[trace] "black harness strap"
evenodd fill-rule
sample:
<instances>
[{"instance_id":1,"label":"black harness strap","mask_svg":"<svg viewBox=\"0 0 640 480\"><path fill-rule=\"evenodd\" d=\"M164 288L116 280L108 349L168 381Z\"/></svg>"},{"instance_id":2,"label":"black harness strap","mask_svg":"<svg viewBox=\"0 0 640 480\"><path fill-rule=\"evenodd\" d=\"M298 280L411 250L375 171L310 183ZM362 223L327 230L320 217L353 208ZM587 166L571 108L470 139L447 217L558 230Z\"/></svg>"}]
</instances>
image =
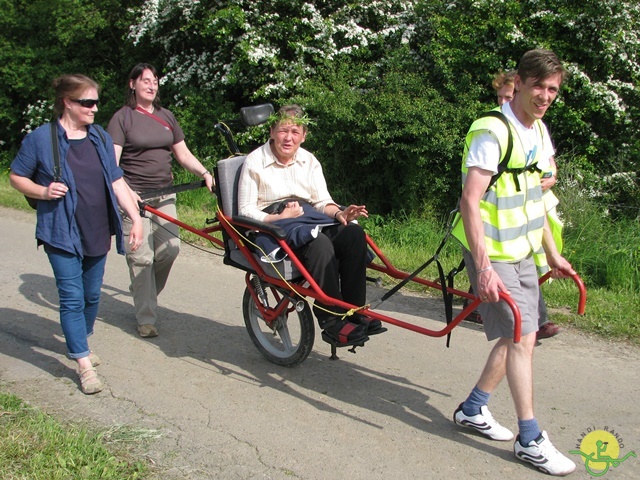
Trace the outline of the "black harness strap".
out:
<instances>
[{"instance_id":1,"label":"black harness strap","mask_svg":"<svg viewBox=\"0 0 640 480\"><path fill-rule=\"evenodd\" d=\"M495 110L491 110L480 115L479 118L490 117L496 118L502 121L506 127L508 134L507 147L504 155L498 166L498 173L493 175L487 188L487 191L494 185L503 173L509 173L513 175L514 182L516 187L516 191L520 192L521 189L518 177L521 173L534 171L541 172L540 168L534 163L523 168L507 168L513 149L513 137L508 119L506 117L501 111Z\"/></svg>"},{"instance_id":2,"label":"black harness strap","mask_svg":"<svg viewBox=\"0 0 640 480\"><path fill-rule=\"evenodd\" d=\"M445 245L455 224L449 221L450 227L445 236L438 247L435 254L425 263L381 297L378 301L373 303L373 308L376 308L399 290L434 261L438 269L439 281L445 307L445 312L446 324L449 325L453 319L453 294L449 293L448 289L453 288L455 275L464 269L464 259L457 268L455 268L445 275L443 267L439 259L439 255L442 249ZM451 333L447 333L447 349L450 345ZM452 214L458 210L456 209Z\"/></svg>"},{"instance_id":3,"label":"black harness strap","mask_svg":"<svg viewBox=\"0 0 640 480\"><path fill-rule=\"evenodd\" d=\"M386 293L378 300L372 303L372 308L376 308L389 298L419 274L423 270L433 262L437 265L441 289L445 306L446 324L450 324L453 318L453 294L449 293L447 287L453 287L453 278L458 271L464 268L464 261L458 269L454 269L446 276L441 263L439 260L439 255L449 238L456 222L454 219L458 208L456 207L450 214L448 223L449 227L444 237L438 247L434 255L426 262L395 286ZM447 336L447 347L449 347L450 333Z\"/></svg>"},{"instance_id":4,"label":"black harness strap","mask_svg":"<svg viewBox=\"0 0 640 480\"><path fill-rule=\"evenodd\" d=\"M444 237L438 247L434 255L426 262L399 283L374 303L376 308L403 287L434 261L436 262L440 270L442 269L439 259L439 255L442 249L445 245L455 225L455 224L452 220L458 210L457 206L450 214L448 223L449 227ZM444 276L442 272L441 279L441 283Z\"/></svg>"},{"instance_id":5,"label":"black harness strap","mask_svg":"<svg viewBox=\"0 0 640 480\"><path fill-rule=\"evenodd\" d=\"M487 112L482 113L478 118L492 117L496 118L503 122L507 130L508 134L507 147L503 157L498 166L498 173L493 175L487 188L487 191L495 184L504 171L508 171L507 166L510 160L513 149L513 137L509 123L505 115L500 111L496 110L492 110Z\"/></svg>"},{"instance_id":6,"label":"black harness strap","mask_svg":"<svg viewBox=\"0 0 640 480\"><path fill-rule=\"evenodd\" d=\"M518 175L525 172L535 172L533 171L541 172L540 168L537 166L537 162L526 167L517 169L504 169L504 172L509 173L513 175L513 179L516 187L516 191L519 192L521 191L520 183L519 182Z\"/></svg>"},{"instance_id":7,"label":"black harness strap","mask_svg":"<svg viewBox=\"0 0 640 480\"><path fill-rule=\"evenodd\" d=\"M446 322L448 326L453 320L453 294L448 292L443 288L443 294L445 294L445 306ZM455 276L465 268L465 261L466 260L462 259L458 267L451 270L447 276L447 288L453 289L454 285L454 280ZM448 349L450 347L451 331L447 335L446 345Z\"/></svg>"}]
</instances>

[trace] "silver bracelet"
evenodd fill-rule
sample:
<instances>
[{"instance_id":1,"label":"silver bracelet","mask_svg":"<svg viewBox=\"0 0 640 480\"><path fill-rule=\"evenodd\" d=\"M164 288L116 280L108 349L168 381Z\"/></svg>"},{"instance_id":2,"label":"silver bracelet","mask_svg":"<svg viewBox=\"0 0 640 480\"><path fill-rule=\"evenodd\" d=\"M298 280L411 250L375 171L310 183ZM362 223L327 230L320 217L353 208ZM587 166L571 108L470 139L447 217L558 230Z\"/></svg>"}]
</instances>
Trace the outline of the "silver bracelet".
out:
<instances>
[{"instance_id":1,"label":"silver bracelet","mask_svg":"<svg viewBox=\"0 0 640 480\"><path fill-rule=\"evenodd\" d=\"M477 273L478 275L485 272L492 270L494 269L492 268L494 267L490 266L483 269L477 271Z\"/></svg>"}]
</instances>

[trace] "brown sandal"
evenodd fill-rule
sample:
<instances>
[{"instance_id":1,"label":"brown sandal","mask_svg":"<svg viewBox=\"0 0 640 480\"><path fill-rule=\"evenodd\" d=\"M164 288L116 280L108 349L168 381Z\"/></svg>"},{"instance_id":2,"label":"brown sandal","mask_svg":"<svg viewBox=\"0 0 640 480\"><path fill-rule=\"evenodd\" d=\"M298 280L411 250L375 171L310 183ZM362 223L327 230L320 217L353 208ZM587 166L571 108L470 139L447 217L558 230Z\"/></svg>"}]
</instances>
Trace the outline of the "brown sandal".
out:
<instances>
[{"instance_id":1,"label":"brown sandal","mask_svg":"<svg viewBox=\"0 0 640 480\"><path fill-rule=\"evenodd\" d=\"M103 390L103 385L98 376L97 371L95 367L90 367L85 369L79 369L79 375L81 383L81 386L83 393L88 395L97 393Z\"/></svg>"}]
</instances>

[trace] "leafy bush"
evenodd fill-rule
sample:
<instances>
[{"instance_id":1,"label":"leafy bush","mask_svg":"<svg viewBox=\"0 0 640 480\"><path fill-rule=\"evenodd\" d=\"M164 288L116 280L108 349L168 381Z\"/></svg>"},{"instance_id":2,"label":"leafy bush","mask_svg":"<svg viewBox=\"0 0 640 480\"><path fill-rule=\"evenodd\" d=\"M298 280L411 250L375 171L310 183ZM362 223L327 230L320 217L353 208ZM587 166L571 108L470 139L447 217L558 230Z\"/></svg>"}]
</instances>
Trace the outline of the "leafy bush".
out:
<instances>
[{"instance_id":1,"label":"leafy bush","mask_svg":"<svg viewBox=\"0 0 640 480\"><path fill-rule=\"evenodd\" d=\"M366 202L376 213L387 214L402 210L419 215L450 210L458 195L459 167L463 136L474 116L495 104L489 81L496 71L514 68L522 52L534 47L553 48L572 73L546 118L560 155L570 155L588 171L599 172L590 188L603 192L602 178L610 182L604 199L618 218L637 218L638 178L619 174L638 171L640 160L640 38L640 7L635 0L530 0L498 2L486 0L395 0L345 3L334 0L231 0L223 4L215 0L106 0L98 3L81 0L22 0L6 3L0 23L3 32L0 69L5 80L0 87L0 156L4 166L17 150L27 125L35 127L48 113L32 110L51 100L50 81L60 73L81 72L93 77L104 86L98 121L104 125L122 102L127 73L136 61L149 61L161 70L163 103L177 114L193 152L210 166L227 152L212 128L217 120L234 117L241 106L268 100L278 106L296 99L319 120L307 144L325 164L333 192L343 201ZM246 146L263 142L250 132Z\"/></svg>"},{"instance_id":2,"label":"leafy bush","mask_svg":"<svg viewBox=\"0 0 640 480\"><path fill-rule=\"evenodd\" d=\"M574 165L570 158L559 158L558 163L561 167L559 179L554 191L560 200L559 211L565 223L564 233L565 249L563 253L589 285L602 287L606 286L614 291L632 292L636 295L640 290L640 224L636 221L618 217L617 210L612 211L607 208L607 191L594 188L598 185L607 186L606 182L593 173L581 169L579 165Z\"/></svg>"},{"instance_id":3,"label":"leafy bush","mask_svg":"<svg viewBox=\"0 0 640 480\"><path fill-rule=\"evenodd\" d=\"M446 101L419 75L399 71L392 68L386 71L373 67L368 72L362 66L326 71L326 77L310 82L305 94L298 99L317 119L317 125L313 127L308 145L323 163L328 181L335 196L345 203L365 203L372 212L384 214L401 212L448 211L455 205L459 190L460 153L465 130L472 116L471 109L463 110ZM357 87L352 85L352 78L362 78Z\"/></svg>"}]
</instances>

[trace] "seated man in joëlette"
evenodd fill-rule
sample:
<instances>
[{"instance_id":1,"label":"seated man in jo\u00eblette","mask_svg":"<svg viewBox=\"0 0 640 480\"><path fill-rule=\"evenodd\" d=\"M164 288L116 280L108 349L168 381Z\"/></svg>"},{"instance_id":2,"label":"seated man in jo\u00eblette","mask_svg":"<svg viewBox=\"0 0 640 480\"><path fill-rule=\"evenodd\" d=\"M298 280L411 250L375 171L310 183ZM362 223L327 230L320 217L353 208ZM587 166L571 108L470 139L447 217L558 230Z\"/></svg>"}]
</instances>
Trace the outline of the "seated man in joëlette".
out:
<instances>
[{"instance_id":1,"label":"seated man in jo\u00eblette","mask_svg":"<svg viewBox=\"0 0 640 480\"><path fill-rule=\"evenodd\" d=\"M279 110L270 128L270 140L248 155L242 169L239 187L239 214L268 223L304 216L303 203L311 205L315 211L325 215L332 225L323 227L318 235L306 244L292 249L326 295L360 307L366 303L366 281L367 247L364 231L354 220L368 215L364 205L351 205L343 209L332 199L328 191L321 165L315 156L300 146L306 139L309 120L299 105L286 105ZM345 318L343 310L315 301L314 312L321 328L331 340L338 344L358 344L368 340L367 336L384 330L379 320L372 320L356 314ZM273 209L274 204L285 208Z\"/></svg>"}]
</instances>

